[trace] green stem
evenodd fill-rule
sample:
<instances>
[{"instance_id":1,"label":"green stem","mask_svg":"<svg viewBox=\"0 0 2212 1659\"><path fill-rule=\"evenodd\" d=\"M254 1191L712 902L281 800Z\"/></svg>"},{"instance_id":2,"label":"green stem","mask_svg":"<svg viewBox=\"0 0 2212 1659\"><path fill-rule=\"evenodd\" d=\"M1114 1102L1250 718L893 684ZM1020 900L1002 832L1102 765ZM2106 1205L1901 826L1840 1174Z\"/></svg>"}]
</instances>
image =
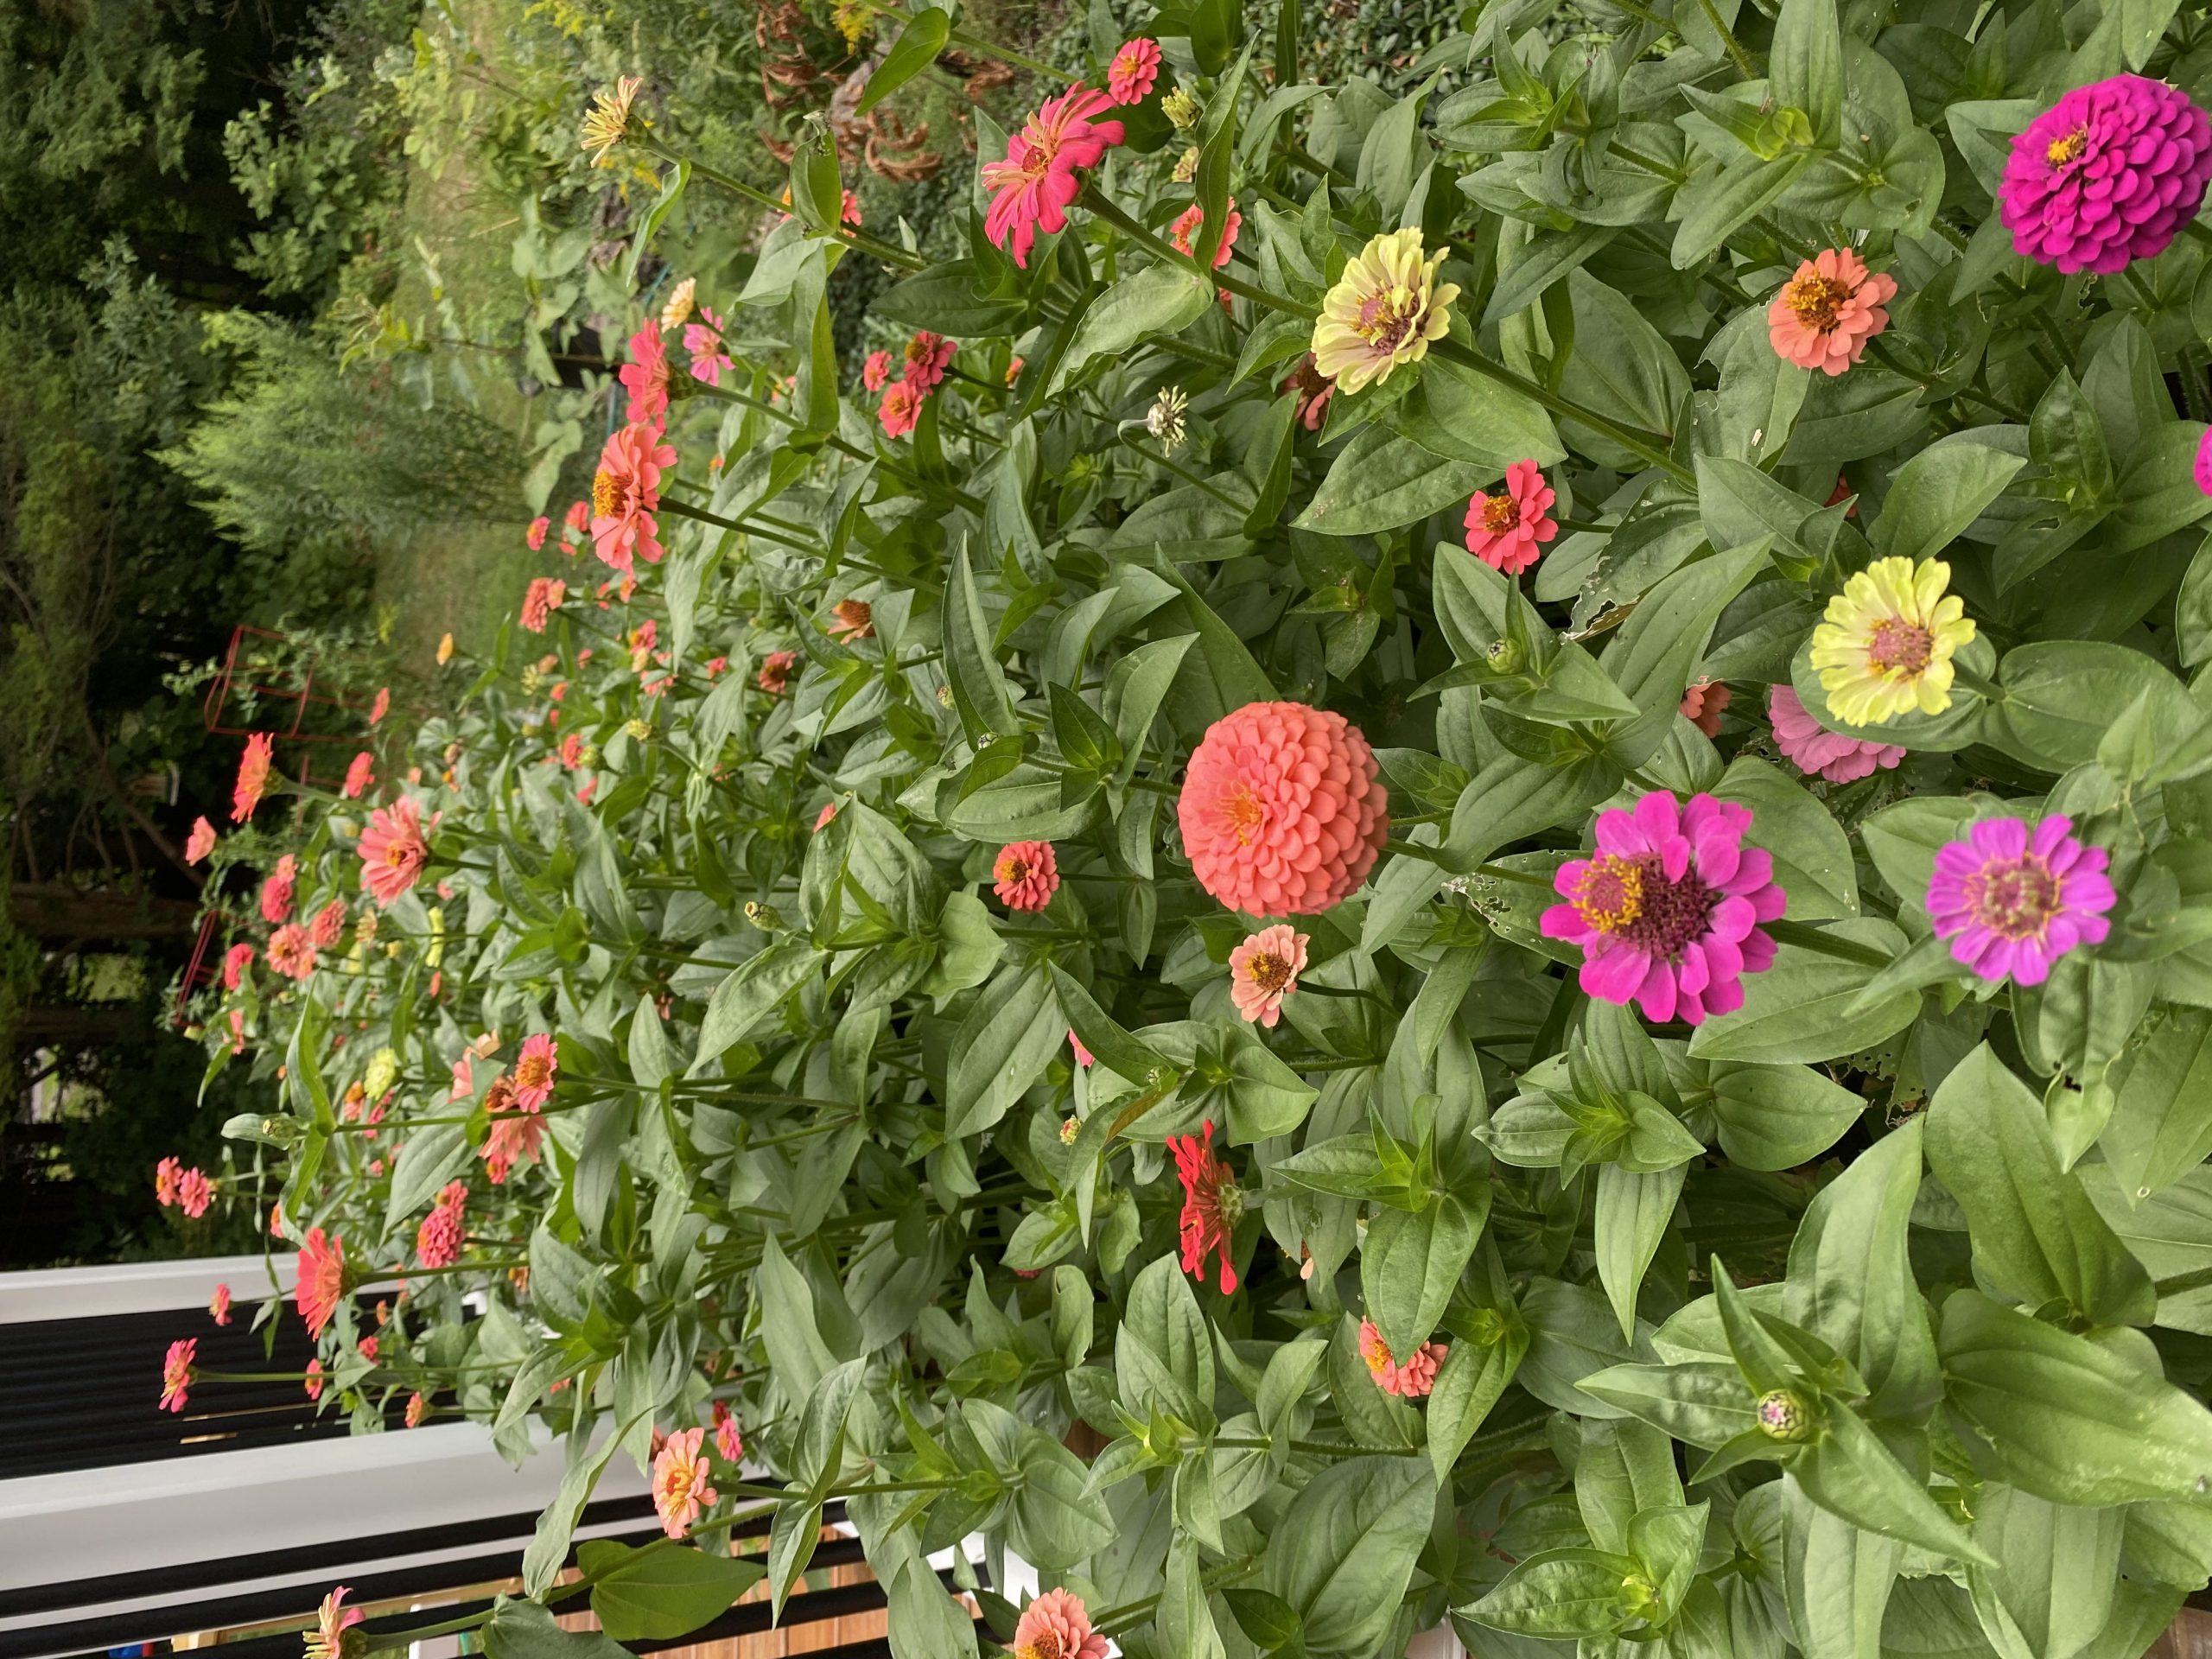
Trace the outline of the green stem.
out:
<instances>
[{"instance_id":1,"label":"green stem","mask_svg":"<svg viewBox=\"0 0 2212 1659\"><path fill-rule=\"evenodd\" d=\"M690 158L684 157L650 137L632 140L639 148L675 166L688 162L693 174L776 213L788 216L791 210L785 203L756 187ZM913 272L925 269L928 262L920 256L841 225L828 232L809 231L810 235L838 241L861 252Z\"/></svg>"},{"instance_id":2,"label":"green stem","mask_svg":"<svg viewBox=\"0 0 2212 1659\"><path fill-rule=\"evenodd\" d=\"M1877 968L1888 967L1892 959L1890 954L1877 948L1836 937L1822 929L1800 923L1778 920L1762 923L1763 928L1778 943L1799 946L1834 958Z\"/></svg>"}]
</instances>

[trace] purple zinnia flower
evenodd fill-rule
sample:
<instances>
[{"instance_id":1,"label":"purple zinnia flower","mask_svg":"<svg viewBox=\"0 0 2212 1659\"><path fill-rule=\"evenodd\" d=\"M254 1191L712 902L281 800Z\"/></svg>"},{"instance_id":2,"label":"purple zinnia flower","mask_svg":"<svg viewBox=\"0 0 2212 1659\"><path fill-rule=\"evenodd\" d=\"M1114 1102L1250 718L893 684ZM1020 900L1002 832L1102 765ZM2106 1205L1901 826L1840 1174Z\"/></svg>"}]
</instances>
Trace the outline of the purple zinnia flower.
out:
<instances>
[{"instance_id":1,"label":"purple zinnia flower","mask_svg":"<svg viewBox=\"0 0 2212 1659\"><path fill-rule=\"evenodd\" d=\"M1579 982L1586 994L1618 1005L1635 1001L1646 1018L1658 1022L1680 1018L1691 1025L1743 1006L1740 975L1770 967L1777 946L1757 924L1782 917L1787 896L1773 879L1770 854L1740 844L1753 819L1749 809L1700 793L1681 808L1669 791L1654 791L1643 796L1632 810L1614 808L1599 815L1595 824L1596 856L1564 864L1555 876L1555 889L1567 902L1548 908L1541 923L1544 936L1576 944L1585 953Z\"/></svg>"},{"instance_id":2,"label":"purple zinnia flower","mask_svg":"<svg viewBox=\"0 0 2212 1659\"><path fill-rule=\"evenodd\" d=\"M2056 814L2040 820L2031 831L2022 819L2000 817L1974 823L1964 840L1949 842L1937 853L1925 903L1936 936L1950 940L1953 957L1988 982L2011 977L2022 986L2043 983L2054 961L2079 945L2101 944L2110 929L2105 916L2117 900L2107 874L2107 853L2071 837L2071 818Z\"/></svg>"},{"instance_id":3,"label":"purple zinnia flower","mask_svg":"<svg viewBox=\"0 0 2212 1659\"><path fill-rule=\"evenodd\" d=\"M2164 251L2185 222L2196 216L2212 175L2212 120L2176 86L2125 73L2069 92L2015 139L1999 190L2001 223L2013 233L2015 252L2069 274L2087 270L2108 274Z\"/></svg>"}]
</instances>

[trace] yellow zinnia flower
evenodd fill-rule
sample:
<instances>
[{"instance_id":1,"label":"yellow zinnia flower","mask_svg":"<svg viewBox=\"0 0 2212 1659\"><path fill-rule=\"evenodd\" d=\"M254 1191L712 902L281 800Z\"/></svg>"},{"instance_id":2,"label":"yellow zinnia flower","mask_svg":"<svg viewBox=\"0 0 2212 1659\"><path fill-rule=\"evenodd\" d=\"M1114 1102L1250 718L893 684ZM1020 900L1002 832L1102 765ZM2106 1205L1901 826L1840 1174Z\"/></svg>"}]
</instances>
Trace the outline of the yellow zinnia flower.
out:
<instances>
[{"instance_id":1,"label":"yellow zinnia flower","mask_svg":"<svg viewBox=\"0 0 2212 1659\"><path fill-rule=\"evenodd\" d=\"M1954 653L1975 638L1975 624L1965 617L1962 600L1946 593L1950 569L1943 561L1883 558L1849 579L1843 592L1830 601L1821 625L1815 630L1810 657L1834 715L1849 725L1878 725L1911 711L1938 714L1950 707Z\"/></svg>"},{"instance_id":2,"label":"yellow zinnia flower","mask_svg":"<svg viewBox=\"0 0 2212 1659\"><path fill-rule=\"evenodd\" d=\"M1421 230L1410 227L1375 238L1347 267L1327 295L1311 341L1317 372L1349 394L1385 379L1399 365L1421 360L1432 340L1443 337L1448 327L1448 307L1459 291L1454 283L1435 284L1435 273L1446 254L1440 250L1424 262Z\"/></svg>"},{"instance_id":3,"label":"yellow zinnia flower","mask_svg":"<svg viewBox=\"0 0 2212 1659\"><path fill-rule=\"evenodd\" d=\"M642 77L620 77L612 90L602 90L594 95L593 105L582 123L581 143L595 166L609 165L608 154L630 134L632 105L642 84Z\"/></svg>"}]
</instances>

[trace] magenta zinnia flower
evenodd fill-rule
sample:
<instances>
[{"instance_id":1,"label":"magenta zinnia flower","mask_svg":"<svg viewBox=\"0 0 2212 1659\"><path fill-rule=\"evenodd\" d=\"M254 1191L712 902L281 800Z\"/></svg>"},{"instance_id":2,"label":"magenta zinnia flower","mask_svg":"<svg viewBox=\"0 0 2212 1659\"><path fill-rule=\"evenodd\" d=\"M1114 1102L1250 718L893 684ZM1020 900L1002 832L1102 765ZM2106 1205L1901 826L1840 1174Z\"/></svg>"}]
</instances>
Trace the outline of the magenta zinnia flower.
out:
<instances>
[{"instance_id":1,"label":"magenta zinnia flower","mask_svg":"<svg viewBox=\"0 0 2212 1659\"><path fill-rule=\"evenodd\" d=\"M1046 100L1009 141L1005 160L983 164L982 182L995 193L986 218L986 233L995 247L1009 249L1017 265L1025 269L1038 232L1056 232L1066 225L1065 210L1081 191L1076 171L1096 166L1107 149L1122 143L1124 134L1121 121L1094 119L1116 105L1109 92L1085 88L1079 80L1065 94Z\"/></svg>"},{"instance_id":2,"label":"magenta zinnia flower","mask_svg":"<svg viewBox=\"0 0 2212 1659\"><path fill-rule=\"evenodd\" d=\"M1907 752L1902 747L1865 741L1828 731L1821 726L1791 687L1777 684L1770 692L1769 711L1778 750L1802 772L1835 783L1846 783L1868 777L1877 769L1896 769Z\"/></svg>"},{"instance_id":3,"label":"magenta zinnia flower","mask_svg":"<svg viewBox=\"0 0 2212 1659\"><path fill-rule=\"evenodd\" d=\"M2195 481L2201 492L2212 496L2212 428L2209 428L2200 441L2194 462L2193 471Z\"/></svg>"},{"instance_id":4,"label":"magenta zinnia flower","mask_svg":"<svg viewBox=\"0 0 2212 1659\"><path fill-rule=\"evenodd\" d=\"M1966 839L1950 842L1938 852L1925 899L1936 937L1950 940L1954 958L1991 982L2010 977L2021 985L2042 984L2056 960L2082 944L2098 944L2107 938L2116 894L2106 872L2108 855L2071 836L2071 819L2052 814L2034 825L2007 817L1972 824Z\"/></svg>"},{"instance_id":5,"label":"magenta zinnia flower","mask_svg":"<svg viewBox=\"0 0 2212 1659\"><path fill-rule=\"evenodd\" d=\"M2070 91L2015 139L1999 192L2001 224L2012 233L2015 252L2068 274L2088 270L2109 274L2162 252L2198 210L2212 175L2212 120L2179 88L2138 76L2123 74Z\"/></svg>"},{"instance_id":6,"label":"magenta zinnia flower","mask_svg":"<svg viewBox=\"0 0 2212 1659\"><path fill-rule=\"evenodd\" d=\"M1584 951L1580 985L1591 996L1624 1006L1633 1000L1651 1021L1681 1019L1692 1025L1743 1006L1740 976L1771 966L1776 944L1757 924L1782 917L1787 896L1773 879L1770 854L1740 843L1752 820L1749 809L1700 793L1681 808L1670 792L1655 791L1643 796L1632 810L1616 808L1599 814L1595 825L1596 856L1567 861L1555 875L1555 888L1567 902L1548 908L1541 920L1543 936L1573 943Z\"/></svg>"}]
</instances>

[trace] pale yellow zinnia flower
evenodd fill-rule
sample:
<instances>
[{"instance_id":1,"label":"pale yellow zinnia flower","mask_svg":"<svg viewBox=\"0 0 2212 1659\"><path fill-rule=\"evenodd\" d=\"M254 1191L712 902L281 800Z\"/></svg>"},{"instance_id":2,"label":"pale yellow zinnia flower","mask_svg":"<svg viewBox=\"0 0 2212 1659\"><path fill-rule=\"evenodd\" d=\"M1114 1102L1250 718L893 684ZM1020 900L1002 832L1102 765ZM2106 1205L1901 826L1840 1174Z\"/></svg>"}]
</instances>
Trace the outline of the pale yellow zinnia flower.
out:
<instances>
[{"instance_id":1,"label":"pale yellow zinnia flower","mask_svg":"<svg viewBox=\"0 0 2212 1659\"><path fill-rule=\"evenodd\" d=\"M582 125L582 145L596 166L608 165L608 154L630 134L632 105L642 84L642 77L628 76L619 78L613 88L597 92Z\"/></svg>"},{"instance_id":2,"label":"pale yellow zinnia flower","mask_svg":"<svg viewBox=\"0 0 2212 1659\"><path fill-rule=\"evenodd\" d=\"M674 330L687 322L694 311L696 277L687 276L677 284L663 308L660 319L660 326L664 331Z\"/></svg>"},{"instance_id":3,"label":"pale yellow zinnia flower","mask_svg":"<svg viewBox=\"0 0 2212 1659\"><path fill-rule=\"evenodd\" d=\"M436 650L435 660L439 665L443 666L451 660L454 649L454 636L448 632L442 635Z\"/></svg>"},{"instance_id":4,"label":"pale yellow zinnia flower","mask_svg":"<svg viewBox=\"0 0 2212 1659\"><path fill-rule=\"evenodd\" d=\"M1946 594L1950 569L1944 562L1895 556L1879 560L1849 579L1843 592L1830 601L1822 622L1815 631L1810 657L1834 715L1850 725L1878 725L1910 712L1940 714L1952 702L1955 652L1975 638L1975 624L1965 616L1962 599Z\"/></svg>"},{"instance_id":5,"label":"pale yellow zinnia flower","mask_svg":"<svg viewBox=\"0 0 2212 1659\"><path fill-rule=\"evenodd\" d=\"M1446 255L1442 250L1423 261L1421 232L1415 226L1376 237L1347 267L1326 296L1311 341L1316 372L1348 394L1383 380L1400 365L1421 360L1431 341L1445 336L1449 326L1448 307L1460 291L1454 283L1436 284L1436 270Z\"/></svg>"}]
</instances>

